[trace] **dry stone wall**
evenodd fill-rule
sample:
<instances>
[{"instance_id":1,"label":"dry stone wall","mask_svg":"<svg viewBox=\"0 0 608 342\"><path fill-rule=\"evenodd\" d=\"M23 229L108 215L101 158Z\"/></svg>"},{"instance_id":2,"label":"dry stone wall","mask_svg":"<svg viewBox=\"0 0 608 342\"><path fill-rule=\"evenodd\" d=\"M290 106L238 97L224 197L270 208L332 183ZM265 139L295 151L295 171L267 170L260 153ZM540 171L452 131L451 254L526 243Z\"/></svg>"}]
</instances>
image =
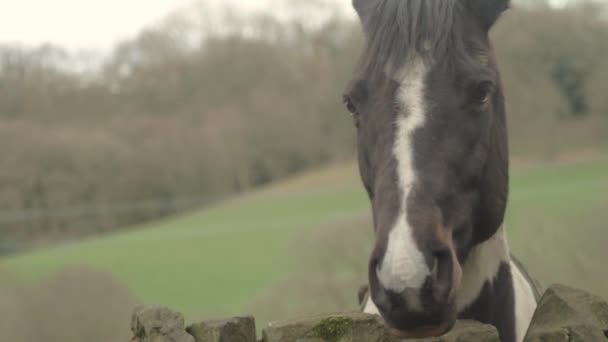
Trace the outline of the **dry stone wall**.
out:
<instances>
[{"instance_id":1,"label":"dry stone wall","mask_svg":"<svg viewBox=\"0 0 608 342\"><path fill-rule=\"evenodd\" d=\"M608 303L600 298L579 290L558 285L550 287L540 301L529 330L524 342L608 342ZM254 317L237 317L225 320L204 321L185 328L183 315L161 306L140 306L135 309L132 320L133 342L258 342ZM272 323L262 330L261 342L399 342L389 334L378 317L361 313L345 313ZM501 342L496 329L492 326L470 321L459 321L449 333L443 336L429 339L408 340L418 342Z\"/></svg>"}]
</instances>

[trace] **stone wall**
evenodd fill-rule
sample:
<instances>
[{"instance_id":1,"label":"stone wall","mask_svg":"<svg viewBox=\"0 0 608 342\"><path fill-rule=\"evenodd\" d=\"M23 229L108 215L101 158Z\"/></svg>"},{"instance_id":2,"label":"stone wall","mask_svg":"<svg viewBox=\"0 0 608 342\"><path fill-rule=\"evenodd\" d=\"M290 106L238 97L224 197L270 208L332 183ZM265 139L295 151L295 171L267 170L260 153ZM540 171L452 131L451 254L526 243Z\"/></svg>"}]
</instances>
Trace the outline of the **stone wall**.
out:
<instances>
[{"instance_id":1,"label":"stone wall","mask_svg":"<svg viewBox=\"0 0 608 342\"><path fill-rule=\"evenodd\" d=\"M608 341L608 303L597 297L583 291L557 285L547 290L540 302L527 335L525 342L579 342ZM140 306L135 309L132 320L133 342L258 342L254 317L238 317L225 320L207 321L198 323L185 327L183 316L162 306ZM376 316L359 313L345 313L288 321L271 323L263 329L261 342L394 342L398 341L387 332L380 319ZM449 333L440 337L414 341L423 342L501 342L496 329L492 326L470 321L459 321Z\"/></svg>"}]
</instances>

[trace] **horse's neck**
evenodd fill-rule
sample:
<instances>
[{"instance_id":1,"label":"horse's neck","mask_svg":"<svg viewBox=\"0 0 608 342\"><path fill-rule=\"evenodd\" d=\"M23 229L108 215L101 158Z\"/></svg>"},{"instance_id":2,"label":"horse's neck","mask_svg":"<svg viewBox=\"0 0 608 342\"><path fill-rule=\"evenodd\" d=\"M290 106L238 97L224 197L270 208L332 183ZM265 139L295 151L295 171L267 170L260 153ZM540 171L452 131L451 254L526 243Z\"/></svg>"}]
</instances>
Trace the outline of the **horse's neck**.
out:
<instances>
[{"instance_id":1,"label":"horse's neck","mask_svg":"<svg viewBox=\"0 0 608 342\"><path fill-rule=\"evenodd\" d=\"M497 276L502 264L510 265L510 254L505 232L504 228L500 228L493 237L473 248L469 254L466 261L462 266L463 272L463 277L456 297L457 310L462 311L466 309L478 298L486 283L492 284Z\"/></svg>"},{"instance_id":2,"label":"horse's neck","mask_svg":"<svg viewBox=\"0 0 608 342\"><path fill-rule=\"evenodd\" d=\"M536 307L535 297L531 286L516 264L512 262L504 229L502 227L492 238L476 247L472 250L463 266L463 278L456 300L460 318L465 319L472 319L491 324L497 327L501 335L501 341L506 342L522 341Z\"/></svg>"}]
</instances>

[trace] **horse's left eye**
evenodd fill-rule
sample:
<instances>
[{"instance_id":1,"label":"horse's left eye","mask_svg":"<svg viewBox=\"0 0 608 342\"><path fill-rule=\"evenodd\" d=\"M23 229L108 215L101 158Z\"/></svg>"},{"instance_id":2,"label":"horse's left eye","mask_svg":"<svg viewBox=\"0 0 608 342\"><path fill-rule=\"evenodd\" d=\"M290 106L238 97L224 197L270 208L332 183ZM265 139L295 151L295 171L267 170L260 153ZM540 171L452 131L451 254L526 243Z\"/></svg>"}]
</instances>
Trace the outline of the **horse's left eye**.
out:
<instances>
[{"instance_id":1,"label":"horse's left eye","mask_svg":"<svg viewBox=\"0 0 608 342\"><path fill-rule=\"evenodd\" d=\"M494 82L488 81L483 81L478 83L471 89L470 98L470 102L474 104L481 105L486 104L490 99L495 90Z\"/></svg>"}]
</instances>

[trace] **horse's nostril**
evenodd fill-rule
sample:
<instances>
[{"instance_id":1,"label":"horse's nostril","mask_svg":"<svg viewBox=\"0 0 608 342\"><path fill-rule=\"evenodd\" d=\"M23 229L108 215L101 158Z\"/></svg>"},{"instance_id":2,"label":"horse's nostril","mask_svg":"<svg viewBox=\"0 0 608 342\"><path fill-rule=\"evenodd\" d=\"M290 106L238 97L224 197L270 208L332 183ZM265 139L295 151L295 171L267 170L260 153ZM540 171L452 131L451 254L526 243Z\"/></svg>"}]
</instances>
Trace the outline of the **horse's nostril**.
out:
<instances>
[{"instance_id":1,"label":"horse's nostril","mask_svg":"<svg viewBox=\"0 0 608 342\"><path fill-rule=\"evenodd\" d=\"M438 250L433 253L434 257L431 275L433 283L433 292L436 302L442 302L447 300L452 285L453 260L449 249L446 248Z\"/></svg>"},{"instance_id":2,"label":"horse's nostril","mask_svg":"<svg viewBox=\"0 0 608 342\"><path fill-rule=\"evenodd\" d=\"M436 280L438 276L438 260L435 256L433 259L433 266L431 270L431 275L432 279L436 281Z\"/></svg>"},{"instance_id":3,"label":"horse's nostril","mask_svg":"<svg viewBox=\"0 0 608 342\"><path fill-rule=\"evenodd\" d=\"M383 311L390 311L394 309L394 304L389 297L389 295L385 289L381 288L380 288L375 291L374 291L372 295L374 301L378 307L379 308Z\"/></svg>"},{"instance_id":4,"label":"horse's nostril","mask_svg":"<svg viewBox=\"0 0 608 342\"><path fill-rule=\"evenodd\" d=\"M374 302L378 308L382 311L386 311L391 310L391 303L387 293L380 282L378 276L378 270L381 258L380 252L377 249L372 255L369 264L369 286L370 294Z\"/></svg>"}]
</instances>

